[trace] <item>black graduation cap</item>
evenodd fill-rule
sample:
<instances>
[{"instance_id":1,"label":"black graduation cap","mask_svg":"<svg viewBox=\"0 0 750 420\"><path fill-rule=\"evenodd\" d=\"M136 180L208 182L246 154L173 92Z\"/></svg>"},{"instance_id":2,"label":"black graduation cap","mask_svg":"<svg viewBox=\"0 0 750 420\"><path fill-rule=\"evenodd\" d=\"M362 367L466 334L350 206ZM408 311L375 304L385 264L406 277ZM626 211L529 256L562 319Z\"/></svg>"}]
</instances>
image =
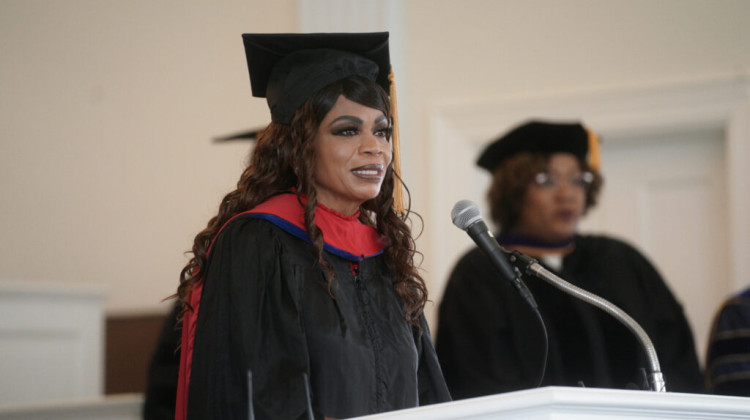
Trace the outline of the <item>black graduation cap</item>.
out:
<instances>
[{"instance_id":1,"label":"black graduation cap","mask_svg":"<svg viewBox=\"0 0 750 420\"><path fill-rule=\"evenodd\" d=\"M253 97L267 97L273 122L289 124L297 109L314 93L335 81L354 75L360 75L375 81L388 92L390 85L389 78L390 64L387 32L372 33L259 34L242 34L249 71Z\"/></svg>"},{"instance_id":2,"label":"black graduation cap","mask_svg":"<svg viewBox=\"0 0 750 420\"><path fill-rule=\"evenodd\" d=\"M481 154L477 161L477 165L491 172L506 159L516 154L524 152L544 154L546 155L558 152L566 152L574 155L583 161L588 161L589 166L597 170L599 166L598 138L595 133L577 122L552 122L531 120L516 127L504 134L489 145Z\"/></svg>"}]
</instances>

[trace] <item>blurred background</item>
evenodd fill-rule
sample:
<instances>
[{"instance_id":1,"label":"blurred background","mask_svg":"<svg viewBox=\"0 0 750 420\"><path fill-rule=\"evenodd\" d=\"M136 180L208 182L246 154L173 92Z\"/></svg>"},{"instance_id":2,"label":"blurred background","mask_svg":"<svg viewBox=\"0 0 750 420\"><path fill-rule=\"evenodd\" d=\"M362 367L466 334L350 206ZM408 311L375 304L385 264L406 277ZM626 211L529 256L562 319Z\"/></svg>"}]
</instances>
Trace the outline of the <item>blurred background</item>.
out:
<instances>
[{"instance_id":1,"label":"blurred background","mask_svg":"<svg viewBox=\"0 0 750 420\"><path fill-rule=\"evenodd\" d=\"M750 284L750 185L750 26L750 2L743 0L567 0L488 1L484 0L274 0L179 1L0 0L0 291L3 296L0 351L48 370L70 362L65 351L79 358L68 374L94 368L61 390L45 389L43 395L57 398L144 390L146 363L171 302L163 300L174 293L194 236L216 212L220 198L234 187L252 145L242 141L215 143L211 138L265 125L271 119L264 99L251 97L241 32L281 32L390 31L392 61L397 82L405 181L411 192L412 208L424 218L414 223L432 302L426 312L432 324L448 272L460 254L472 245L469 237L451 225L449 213L456 200L471 199L483 205L489 178L473 166L483 144L528 117L580 120L601 134L605 187L600 207L586 219L583 231L607 232L632 242L652 259L686 309L701 357L716 306L728 295ZM18 325L48 326L61 314L54 296L89 302L95 320L90 330L70 334L90 337L88 344L72 344L64 328L28 335ZM39 379L26 374L0 392L0 403L32 401L42 398L25 388L39 388ZM0 359L0 378L18 374L19 364ZM59 345L38 345L46 335ZM95 349L80 355L85 345Z\"/></svg>"}]
</instances>

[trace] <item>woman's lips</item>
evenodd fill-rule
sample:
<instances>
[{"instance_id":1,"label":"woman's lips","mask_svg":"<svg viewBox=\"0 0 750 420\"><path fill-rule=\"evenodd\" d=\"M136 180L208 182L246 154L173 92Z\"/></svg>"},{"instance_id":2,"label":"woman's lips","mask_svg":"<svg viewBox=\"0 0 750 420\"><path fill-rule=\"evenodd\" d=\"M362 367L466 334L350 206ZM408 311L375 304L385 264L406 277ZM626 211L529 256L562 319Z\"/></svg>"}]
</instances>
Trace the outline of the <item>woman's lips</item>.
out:
<instances>
[{"instance_id":1,"label":"woman's lips","mask_svg":"<svg viewBox=\"0 0 750 420\"><path fill-rule=\"evenodd\" d=\"M570 220L575 219L576 215L575 211L571 210L562 210L556 212L556 216L561 219L566 220Z\"/></svg>"},{"instance_id":2,"label":"woman's lips","mask_svg":"<svg viewBox=\"0 0 750 420\"><path fill-rule=\"evenodd\" d=\"M370 164L362 166L352 169L351 172L357 177L370 180L382 178L384 171L384 166L381 164Z\"/></svg>"}]
</instances>

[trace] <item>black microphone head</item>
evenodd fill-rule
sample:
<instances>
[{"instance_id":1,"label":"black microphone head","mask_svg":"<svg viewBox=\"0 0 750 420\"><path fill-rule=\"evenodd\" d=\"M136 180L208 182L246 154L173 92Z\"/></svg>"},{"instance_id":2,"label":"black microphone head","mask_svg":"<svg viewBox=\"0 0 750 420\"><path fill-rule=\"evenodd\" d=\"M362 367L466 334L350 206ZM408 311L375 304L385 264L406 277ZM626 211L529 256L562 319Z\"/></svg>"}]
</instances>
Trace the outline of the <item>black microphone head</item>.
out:
<instances>
[{"instance_id":1,"label":"black microphone head","mask_svg":"<svg viewBox=\"0 0 750 420\"><path fill-rule=\"evenodd\" d=\"M467 230L471 225L481 220L481 213L479 207L473 202L469 200L459 200L454 206L451 212L451 217L454 225L463 230Z\"/></svg>"}]
</instances>

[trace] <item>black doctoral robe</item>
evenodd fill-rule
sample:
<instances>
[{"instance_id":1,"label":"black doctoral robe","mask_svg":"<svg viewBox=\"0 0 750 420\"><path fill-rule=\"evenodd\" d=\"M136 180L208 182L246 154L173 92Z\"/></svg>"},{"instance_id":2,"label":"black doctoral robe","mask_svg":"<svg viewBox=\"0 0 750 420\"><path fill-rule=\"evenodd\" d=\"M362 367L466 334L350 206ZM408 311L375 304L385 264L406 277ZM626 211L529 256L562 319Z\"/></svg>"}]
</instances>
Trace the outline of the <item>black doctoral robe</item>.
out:
<instances>
[{"instance_id":1,"label":"black doctoral robe","mask_svg":"<svg viewBox=\"0 0 750 420\"><path fill-rule=\"evenodd\" d=\"M308 398L303 374L309 377L311 405L316 417L346 418L450 400L424 318L421 332L404 320L401 302L392 289L392 275L387 268L382 254L351 261L327 250L324 257L334 266L336 276L329 293L324 274L312 253L310 244L269 221L244 215L229 223L214 243L206 272L195 332L187 413L189 419L242 419L248 416L248 370L252 373L253 406L255 419L306 419Z\"/></svg>"},{"instance_id":2,"label":"black doctoral robe","mask_svg":"<svg viewBox=\"0 0 750 420\"><path fill-rule=\"evenodd\" d=\"M464 398L535 387L540 379L544 349L542 332L537 318L508 282L502 279L486 257L476 248L462 256L451 274L439 311L436 347L446 380L454 398ZM642 254L621 241L599 236L579 236L575 242L575 251L564 258L562 272L556 273L562 278L617 305L637 321L653 341L669 391L702 392L702 382L692 334L681 307L655 269ZM577 386L619 388L642 385L639 368L649 369L649 365L636 337L610 315L561 291L536 277L523 276L536 300L549 332L549 355L546 372L542 385Z\"/></svg>"}]
</instances>

